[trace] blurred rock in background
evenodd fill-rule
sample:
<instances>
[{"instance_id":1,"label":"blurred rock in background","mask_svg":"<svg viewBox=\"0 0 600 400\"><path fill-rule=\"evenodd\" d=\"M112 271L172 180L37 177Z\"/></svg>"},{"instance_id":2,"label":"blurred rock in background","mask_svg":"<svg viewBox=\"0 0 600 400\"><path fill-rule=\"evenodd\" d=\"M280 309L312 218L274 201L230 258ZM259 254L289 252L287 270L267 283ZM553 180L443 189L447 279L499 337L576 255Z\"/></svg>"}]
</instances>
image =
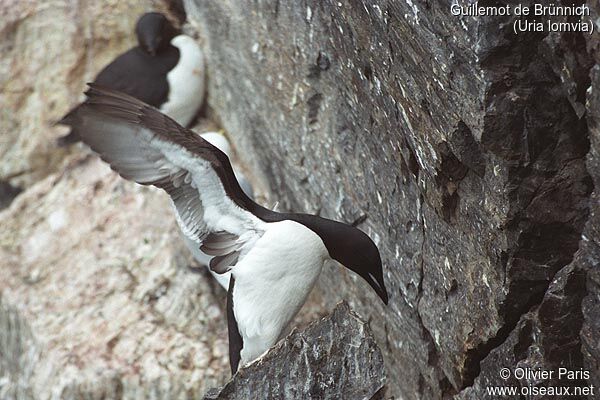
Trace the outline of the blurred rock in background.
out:
<instances>
[{"instance_id":1,"label":"blurred rock in background","mask_svg":"<svg viewBox=\"0 0 600 400\"><path fill-rule=\"evenodd\" d=\"M190 259L178 233L167 196L158 190L129 183L119 177L95 156L82 156L61 172L52 174L29 189L1 214L2 228L0 235L0 398L39 399L53 398L70 399L83 398L186 398L190 395L201 396L207 387L222 383L228 369L227 329L223 319L225 293L205 276L189 271Z\"/></svg>"},{"instance_id":2,"label":"blurred rock in background","mask_svg":"<svg viewBox=\"0 0 600 400\"><path fill-rule=\"evenodd\" d=\"M9 206L16 196L22 192L21 188L17 186L14 186L7 180L3 181L0 181L0 210L1 210Z\"/></svg>"},{"instance_id":3,"label":"blurred rock in background","mask_svg":"<svg viewBox=\"0 0 600 400\"><path fill-rule=\"evenodd\" d=\"M190 260L180 241L168 200L160 191L128 184L78 146L67 151L55 147L55 140L66 129L51 125L83 98L84 87L109 60L136 43L133 27L140 14L153 9L166 10L170 8L157 1L40 2L34 1L5 1L0 4L0 46L2 57L0 64L0 179L4 179L2 189L2 208L9 205L21 186L27 189L0 217L0 399L160 397L177 398L203 394L206 388L223 382L228 373L226 327L223 317L224 293L203 276L189 271Z\"/></svg>"},{"instance_id":4,"label":"blurred rock in background","mask_svg":"<svg viewBox=\"0 0 600 400\"><path fill-rule=\"evenodd\" d=\"M55 148L55 139L66 131L65 127L51 126L82 99L86 82L92 81L96 74L116 56L137 43L134 31L136 21L142 13L153 10L165 11L175 21L182 16L182 3L177 1L148 0L100 1L87 2L71 1L35 1L5 0L0 3L0 54L0 135L0 180L17 174L12 183L19 186L28 186L58 169L65 159L66 151Z\"/></svg>"}]
</instances>

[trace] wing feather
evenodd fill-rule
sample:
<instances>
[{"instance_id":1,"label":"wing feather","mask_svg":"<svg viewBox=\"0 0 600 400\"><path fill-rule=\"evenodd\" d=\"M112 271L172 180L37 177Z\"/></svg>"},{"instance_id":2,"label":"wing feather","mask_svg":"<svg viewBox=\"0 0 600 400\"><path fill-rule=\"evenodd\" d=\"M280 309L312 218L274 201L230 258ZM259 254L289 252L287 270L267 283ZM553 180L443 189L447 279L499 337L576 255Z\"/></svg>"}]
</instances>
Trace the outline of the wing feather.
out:
<instances>
[{"instance_id":1,"label":"wing feather","mask_svg":"<svg viewBox=\"0 0 600 400\"><path fill-rule=\"evenodd\" d=\"M234 251L227 254L220 256L216 256L212 258L209 264L211 270L219 274L222 274L227 272L236 264L238 260L240 255L240 251Z\"/></svg>"},{"instance_id":2,"label":"wing feather","mask_svg":"<svg viewBox=\"0 0 600 400\"><path fill-rule=\"evenodd\" d=\"M153 108L131 97L118 92L90 85L85 102L66 116L61 122L71 126L75 132L117 172L123 177L144 185L153 185L167 191L175 208L177 221L183 233L198 244L209 238L207 245L217 257L210 265L216 270L226 270L236 263L255 241L264 231L261 221L247 210L253 203L241 190L226 155L206 141Z\"/></svg>"}]
</instances>

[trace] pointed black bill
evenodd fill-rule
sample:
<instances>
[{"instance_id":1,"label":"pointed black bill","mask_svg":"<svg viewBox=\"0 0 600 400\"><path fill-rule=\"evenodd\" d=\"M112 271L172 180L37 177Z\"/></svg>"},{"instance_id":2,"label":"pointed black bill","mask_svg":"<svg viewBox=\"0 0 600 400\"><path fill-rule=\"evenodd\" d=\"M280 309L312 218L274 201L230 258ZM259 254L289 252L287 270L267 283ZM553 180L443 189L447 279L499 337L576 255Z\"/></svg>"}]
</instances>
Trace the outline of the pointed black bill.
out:
<instances>
[{"instance_id":1,"label":"pointed black bill","mask_svg":"<svg viewBox=\"0 0 600 400\"><path fill-rule=\"evenodd\" d=\"M369 283L369 284L374 290L386 306L387 304L388 306L389 297L383 281L379 282L371 274L367 274L367 275L362 277Z\"/></svg>"}]
</instances>

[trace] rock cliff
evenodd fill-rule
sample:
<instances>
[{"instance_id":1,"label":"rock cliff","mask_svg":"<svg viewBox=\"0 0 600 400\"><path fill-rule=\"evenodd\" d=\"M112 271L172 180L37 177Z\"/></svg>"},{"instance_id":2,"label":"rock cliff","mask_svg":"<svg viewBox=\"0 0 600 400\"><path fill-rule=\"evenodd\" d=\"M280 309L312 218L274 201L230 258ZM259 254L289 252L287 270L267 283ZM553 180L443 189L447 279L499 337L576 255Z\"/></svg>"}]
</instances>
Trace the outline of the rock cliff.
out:
<instances>
[{"instance_id":1,"label":"rock cliff","mask_svg":"<svg viewBox=\"0 0 600 400\"><path fill-rule=\"evenodd\" d=\"M381 351L371 334L367 324L351 311L346 303L339 304L330 316L312 324L302 332L294 331L269 351L266 356L239 371L222 389L214 390L207 394L203 400L290 399L317 399L321 400L348 399L379 399L385 385L385 372Z\"/></svg>"},{"instance_id":2,"label":"rock cliff","mask_svg":"<svg viewBox=\"0 0 600 400\"><path fill-rule=\"evenodd\" d=\"M221 1L187 0L185 10L206 44L209 63L208 102L241 151L240 156L251 165L285 209L310 212L356 224L374 238L382 251L392 301L384 308L361 280L340 270L326 271L318 289L329 303L343 297L370 322L384 353L388 374L388 393L408 399L449 397L480 398L485 383L499 380L499 368L526 365L590 369L594 381L598 381L598 195L591 195L598 180L597 85L597 37L582 33L536 32L514 35L512 17L451 16L448 2L412 1Z\"/></svg>"}]
</instances>

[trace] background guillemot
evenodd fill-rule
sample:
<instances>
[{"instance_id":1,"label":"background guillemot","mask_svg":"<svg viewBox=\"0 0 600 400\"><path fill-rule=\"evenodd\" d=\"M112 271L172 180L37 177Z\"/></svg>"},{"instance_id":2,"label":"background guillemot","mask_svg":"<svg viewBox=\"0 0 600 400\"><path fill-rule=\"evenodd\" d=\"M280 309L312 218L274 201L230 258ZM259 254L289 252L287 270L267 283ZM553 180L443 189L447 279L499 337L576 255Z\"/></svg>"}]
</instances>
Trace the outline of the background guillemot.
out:
<instances>
[{"instance_id":1,"label":"background guillemot","mask_svg":"<svg viewBox=\"0 0 600 400\"><path fill-rule=\"evenodd\" d=\"M205 77L204 56L198 44L190 37L180 33L163 14L152 12L140 16L135 29L138 45L119 56L104 68L96 77L94 83L123 92L159 109L183 126L187 126L196 115L204 99L204 83ZM73 131L58 139L59 146L65 146L79 141L79 137Z\"/></svg>"},{"instance_id":2,"label":"background guillemot","mask_svg":"<svg viewBox=\"0 0 600 400\"><path fill-rule=\"evenodd\" d=\"M232 372L258 358L275 343L305 301L327 260L333 259L363 277L387 305L388 297L384 282L380 254L375 244L365 233L352 226L308 214L278 213L256 204L240 189L228 157L217 148L155 109L130 96L92 84L87 93L88 99L62 121L69 126L121 176L141 184L158 186L170 195L181 230L191 239L202 244L201 249L214 257L210 262L210 268L217 273L232 272L227 303L230 335L230 361Z\"/></svg>"}]
</instances>

